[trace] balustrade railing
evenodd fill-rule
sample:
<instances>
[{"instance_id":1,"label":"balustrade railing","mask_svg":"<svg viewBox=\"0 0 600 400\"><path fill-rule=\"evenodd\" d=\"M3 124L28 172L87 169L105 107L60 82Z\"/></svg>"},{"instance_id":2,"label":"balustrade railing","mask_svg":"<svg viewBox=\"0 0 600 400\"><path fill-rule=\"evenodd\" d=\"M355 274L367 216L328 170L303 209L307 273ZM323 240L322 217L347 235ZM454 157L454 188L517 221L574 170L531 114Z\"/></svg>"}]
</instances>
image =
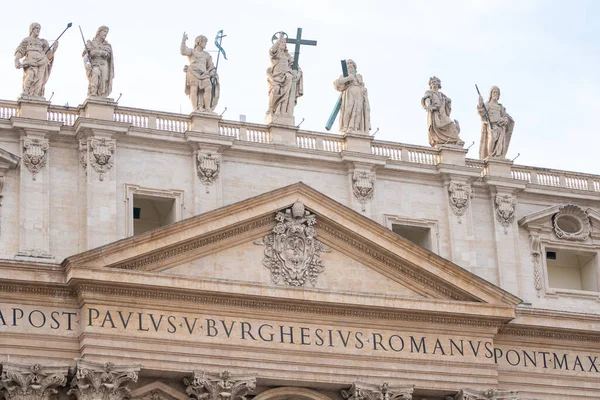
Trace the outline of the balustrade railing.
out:
<instances>
[{"instance_id":1,"label":"balustrade railing","mask_svg":"<svg viewBox=\"0 0 600 400\"><path fill-rule=\"evenodd\" d=\"M18 103L16 102L4 101L0 101L0 119L9 119L12 117L17 115L18 107Z\"/></svg>"},{"instance_id":2,"label":"balustrade railing","mask_svg":"<svg viewBox=\"0 0 600 400\"><path fill-rule=\"evenodd\" d=\"M431 165L437 165L439 162L439 152L437 149L420 146L414 146L390 142L378 141L372 144L372 153L376 155L387 157L393 160L403 161L413 163Z\"/></svg>"},{"instance_id":3,"label":"balustrade railing","mask_svg":"<svg viewBox=\"0 0 600 400\"><path fill-rule=\"evenodd\" d=\"M600 192L600 177L595 175L585 174L580 174L572 172L546 169L524 166L513 166L511 173L513 179L525 180L529 183L538 185L554 187L561 187L570 189L590 191Z\"/></svg>"},{"instance_id":4,"label":"balustrade railing","mask_svg":"<svg viewBox=\"0 0 600 400\"><path fill-rule=\"evenodd\" d=\"M47 113L47 121L60 122L64 125L72 126L79 117L79 112L77 108L50 106Z\"/></svg>"}]
</instances>

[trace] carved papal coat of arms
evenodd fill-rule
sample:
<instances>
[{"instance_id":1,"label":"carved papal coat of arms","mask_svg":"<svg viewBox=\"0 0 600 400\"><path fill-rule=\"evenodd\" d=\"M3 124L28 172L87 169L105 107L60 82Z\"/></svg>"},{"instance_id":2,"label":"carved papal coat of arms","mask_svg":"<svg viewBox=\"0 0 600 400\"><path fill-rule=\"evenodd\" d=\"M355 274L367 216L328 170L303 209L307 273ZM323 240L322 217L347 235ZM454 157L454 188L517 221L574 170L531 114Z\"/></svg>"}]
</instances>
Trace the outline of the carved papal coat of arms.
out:
<instances>
[{"instance_id":1,"label":"carved papal coat of arms","mask_svg":"<svg viewBox=\"0 0 600 400\"><path fill-rule=\"evenodd\" d=\"M275 217L277 222L272 233L264 237L265 251L265 257L262 262L271 272L273 282L278 283L282 278L286 285L295 286L304 286L308 280L314 287L318 274L322 272L324 268L320 255L324 245L316 239L316 216L307 211L302 203L296 202L292 207L284 212L278 212Z\"/></svg>"}]
</instances>

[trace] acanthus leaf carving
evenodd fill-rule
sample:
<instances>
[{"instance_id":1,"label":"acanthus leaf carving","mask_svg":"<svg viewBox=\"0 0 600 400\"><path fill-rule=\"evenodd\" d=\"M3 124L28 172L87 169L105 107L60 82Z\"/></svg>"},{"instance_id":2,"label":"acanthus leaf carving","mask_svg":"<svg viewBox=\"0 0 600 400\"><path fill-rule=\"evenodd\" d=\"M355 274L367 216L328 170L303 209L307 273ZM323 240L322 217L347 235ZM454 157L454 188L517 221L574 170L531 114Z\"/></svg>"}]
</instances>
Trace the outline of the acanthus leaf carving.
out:
<instances>
[{"instance_id":1,"label":"acanthus leaf carving","mask_svg":"<svg viewBox=\"0 0 600 400\"><path fill-rule=\"evenodd\" d=\"M77 148L79 152L79 161L83 168L85 172L85 173L87 177L87 154L88 148L87 141L83 140L80 140L77 146Z\"/></svg>"},{"instance_id":2,"label":"acanthus leaf carving","mask_svg":"<svg viewBox=\"0 0 600 400\"><path fill-rule=\"evenodd\" d=\"M314 287L318 276L324 269L320 254L324 249L324 245L316 238L316 216L308 211L303 204L298 201L284 212L278 212L275 217L277 223L271 234L265 236L262 241L266 247L264 254L263 265L271 271L271 276L274 283L278 283L282 278L286 285L302 287L308 280Z\"/></svg>"},{"instance_id":3,"label":"acanthus leaf carving","mask_svg":"<svg viewBox=\"0 0 600 400\"><path fill-rule=\"evenodd\" d=\"M3 363L3 368L0 380L0 393L5 400L48 400L57 398L58 390L55 388L65 386L67 381L68 367L45 367L39 364L29 365L10 363Z\"/></svg>"},{"instance_id":4,"label":"acanthus leaf carving","mask_svg":"<svg viewBox=\"0 0 600 400\"><path fill-rule=\"evenodd\" d=\"M132 382L137 382L138 376L140 369L140 365L116 365L112 362L102 363L88 361L80 359L77 362L77 369L76 374L71 383L71 388L67 394L76 396L78 400L121 400L130 398L130 390L126 385Z\"/></svg>"},{"instance_id":5,"label":"acanthus leaf carving","mask_svg":"<svg viewBox=\"0 0 600 400\"><path fill-rule=\"evenodd\" d=\"M505 390L501 390L489 389L481 391L482 390L463 389L458 392L456 396L446 396L445 400L519 400L519 395L517 391Z\"/></svg>"},{"instance_id":6,"label":"acanthus leaf carving","mask_svg":"<svg viewBox=\"0 0 600 400\"><path fill-rule=\"evenodd\" d=\"M194 371L192 379L184 378L183 381L186 386L186 393L192 398L199 400L246 400L246 395L250 394L256 389L256 378L249 376L235 376L226 371L221 372L218 376L208 374L204 372Z\"/></svg>"},{"instance_id":7,"label":"acanthus leaf carving","mask_svg":"<svg viewBox=\"0 0 600 400\"><path fill-rule=\"evenodd\" d=\"M221 161L222 163L222 156L218 154L205 153L198 151L196 156L197 164L197 174L202 184L206 186L206 192L209 193L209 186L212 186L218 177L219 176Z\"/></svg>"},{"instance_id":8,"label":"acanthus leaf carving","mask_svg":"<svg viewBox=\"0 0 600 400\"><path fill-rule=\"evenodd\" d=\"M116 141L113 139L99 138L92 138L89 143L90 148L89 155L89 162L92 167L99 175L99 180L104 181L104 174L110 171L114 164L114 152L116 148Z\"/></svg>"},{"instance_id":9,"label":"acanthus leaf carving","mask_svg":"<svg viewBox=\"0 0 600 400\"><path fill-rule=\"evenodd\" d=\"M32 179L36 181L36 176L43 168L46 164L49 145L48 139L36 138L25 138L23 141L23 162L27 168L32 174Z\"/></svg>"},{"instance_id":10,"label":"acanthus leaf carving","mask_svg":"<svg viewBox=\"0 0 600 400\"><path fill-rule=\"evenodd\" d=\"M458 222L461 223L461 217L465 214L469 204L469 200L472 196L472 189L470 185L466 183L450 182L448 188L449 196L449 200L450 206L453 212L458 218Z\"/></svg>"},{"instance_id":11,"label":"acanthus leaf carving","mask_svg":"<svg viewBox=\"0 0 600 400\"><path fill-rule=\"evenodd\" d=\"M348 390L341 390L340 393L344 400L412 400L412 394L415 387L409 386L399 387L391 386L386 382L380 385L371 384L359 382L355 382Z\"/></svg>"},{"instance_id":12,"label":"acanthus leaf carving","mask_svg":"<svg viewBox=\"0 0 600 400\"><path fill-rule=\"evenodd\" d=\"M508 233L507 229L510 224L514 221L515 215L515 206L517 201L516 197L508 194L496 194L495 198L495 202L496 218L504 228L505 235Z\"/></svg>"},{"instance_id":13,"label":"acanthus leaf carving","mask_svg":"<svg viewBox=\"0 0 600 400\"><path fill-rule=\"evenodd\" d=\"M530 242L530 249L532 257L534 269L534 282L536 290L539 296L539 292L542 288L540 271L541 255L541 244L539 236L537 234L533 234L529 236Z\"/></svg>"},{"instance_id":14,"label":"acanthus leaf carving","mask_svg":"<svg viewBox=\"0 0 600 400\"><path fill-rule=\"evenodd\" d=\"M371 199L374 193L375 181L375 172L359 171L354 171L352 178L352 185L353 193L362 207L363 213L366 209L365 206L367 201Z\"/></svg>"}]
</instances>

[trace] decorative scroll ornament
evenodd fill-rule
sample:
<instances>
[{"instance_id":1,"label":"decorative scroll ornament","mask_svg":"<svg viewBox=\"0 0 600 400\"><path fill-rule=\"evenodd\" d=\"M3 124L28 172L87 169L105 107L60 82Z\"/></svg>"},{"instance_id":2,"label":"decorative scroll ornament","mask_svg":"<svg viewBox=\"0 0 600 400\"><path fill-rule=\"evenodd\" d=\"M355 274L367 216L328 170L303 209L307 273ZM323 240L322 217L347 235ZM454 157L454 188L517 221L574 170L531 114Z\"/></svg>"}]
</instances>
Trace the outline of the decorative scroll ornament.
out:
<instances>
[{"instance_id":1,"label":"decorative scroll ornament","mask_svg":"<svg viewBox=\"0 0 600 400\"><path fill-rule=\"evenodd\" d=\"M530 248L532 256L534 269L534 281L535 287L538 292L542 289L541 280L540 268L541 256L541 245L539 236L535 235L530 235Z\"/></svg>"},{"instance_id":2,"label":"decorative scroll ornament","mask_svg":"<svg viewBox=\"0 0 600 400\"><path fill-rule=\"evenodd\" d=\"M374 172L358 171L354 171L352 179L352 184L353 192L358 201L362 205L362 209L363 213L366 209L365 206L366 202L372 198L374 192L375 174Z\"/></svg>"},{"instance_id":3,"label":"decorative scroll ornament","mask_svg":"<svg viewBox=\"0 0 600 400\"><path fill-rule=\"evenodd\" d=\"M31 366L27 365L8 363L4 363L2 373L0 380L0 395L7 400L48 400L57 398L58 391L55 387L65 387L67 380L68 367L44 367L39 364L35 364Z\"/></svg>"},{"instance_id":4,"label":"decorative scroll ornament","mask_svg":"<svg viewBox=\"0 0 600 400\"><path fill-rule=\"evenodd\" d=\"M472 196L472 189L470 185L461 183L454 182L450 182L448 189L449 193L449 200L451 208L454 214L459 217L458 221L460 224L461 220L460 217L464 215L466 211L468 206L469 200Z\"/></svg>"},{"instance_id":5,"label":"decorative scroll ornament","mask_svg":"<svg viewBox=\"0 0 600 400\"><path fill-rule=\"evenodd\" d=\"M79 156L79 160L81 165L82 165L86 175L87 177L87 148L88 150L87 142L83 140L80 140L77 146L80 155Z\"/></svg>"},{"instance_id":6,"label":"decorative scroll ornament","mask_svg":"<svg viewBox=\"0 0 600 400\"><path fill-rule=\"evenodd\" d=\"M110 362L102 364L79 359L77 363L77 371L75 376L71 383L71 388L67 394L76 396L78 400L121 400L130 398L130 390L125 386L132 382L137 382L140 365L135 365L121 366Z\"/></svg>"},{"instance_id":7,"label":"decorative scroll ornament","mask_svg":"<svg viewBox=\"0 0 600 400\"><path fill-rule=\"evenodd\" d=\"M286 285L295 286L304 286L307 280L314 286L318 276L324 268L320 255L324 245L316 239L316 216L307 211L302 203L297 202L284 212L278 212L275 218L277 222L272 233L264 237L263 242L266 246L263 265L270 269L273 282L277 284L282 277Z\"/></svg>"},{"instance_id":8,"label":"decorative scroll ornament","mask_svg":"<svg viewBox=\"0 0 600 400\"><path fill-rule=\"evenodd\" d=\"M220 165L222 160L222 156L218 154L214 155L208 153L202 153L198 150L197 157L197 173L200 180L206 187L206 192L209 193L209 186L213 185L215 181L218 177L220 170Z\"/></svg>"},{"instance_id":9,"label":"decorative scroll ornament","mask_svg":"<svg viewBox=\"0 0 600 400\"><path fill-rule=\"evenodd\" d=\"M506 194L502 195L497 193L495 199L496 218L501 224L504 228L505 235L507 233L507 229L510 224L514 221L515 213L515 206L517 202L516 197Z\"/></svg>"},{"instance_id":10,"label":"decorative scroll ornament","mask_svg":"<svg viewBox=\"0 0 600 400\"><path fill-rule=\"evenodd\" d=\"M351 387L347 390L341 390L340 392L343 399L348 400L412 400L413 387L390 387L388 383L386 381L381 385L377 385L362 383L353 383Z\"/></svg>"},{"instance_id":11,"label":"decorative scroll ornament","mask_svg":"<svg viewBox=\"0 0 600 400\"><path fill-rule=\"evenodd\" d=\"M556 236L560 239L576 241L584 241L589 237L591 230L591 226L588 214L578 206L569 204L570 205L563 205L559 207L559 212L553 216L553 226Z\"/></svg>"},{"instance_id":12,"label":"decorative scroll ornament","mask_svg":"<svg viewBox=\"0 0 600 400\"><path fill-rule=\"evenodd\" d=\"M100 182L104 180L104 174L110 171L114 164L114 152L116 148L116 141L114 140L103 138L99 139L93 138L90 141L90 151L89 160L92 167L99 175Z\"/></svg>"},{"instance_id":13,"label":"decorative scroll ornament","mask_svg":"<svg viewBox=\"0 0 600 400\"><path fill-rule=\"evenodd\" d=\"M446 396L444 400L519 400L519 395L517 391L513 391L499 390L490 389L482 391L467 389L461 390L454 396Z\"/></svg>"},{"instance_id":14,"label":"decorative scroll ornament","mask_svg":"<svg viewBox=\"0 0 600 400\"><path fill-rule=\"evenodd\" d=\"M252 393L256 387L256 381L255 377L244 376L234 377L228 371L224 371L217 376L208 375L204 372L199 372L195 371L192 379L183 378L183 381L186 386L186 393L192 398L199 400L246 400L246 395Z\"/></svg>"},{"instance_id":15,"label":"decorative scroll ornament","mask_svg":"<svg viewBox=\"0 0 600 400\"><path fill-rule=\"evenodd\" d=\"M36 181L36 176L46 164L47 160L47 155L49 144L47 139L31 138L25 138L23 144L23 162L28 169L32 174L32 179Z\"/></svg>"}]
</instances>

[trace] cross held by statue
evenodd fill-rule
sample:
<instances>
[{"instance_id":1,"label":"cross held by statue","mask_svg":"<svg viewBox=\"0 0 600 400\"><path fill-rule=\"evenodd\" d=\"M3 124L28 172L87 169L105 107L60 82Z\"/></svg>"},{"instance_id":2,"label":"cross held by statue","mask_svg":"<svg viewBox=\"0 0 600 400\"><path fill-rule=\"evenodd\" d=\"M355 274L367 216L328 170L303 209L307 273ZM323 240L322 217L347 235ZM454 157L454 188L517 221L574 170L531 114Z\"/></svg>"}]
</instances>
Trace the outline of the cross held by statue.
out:
<instances>
[{"instance_id":1,"label":"cross held by statue","mask_svg":"<svg viewBox=\"0 0 600 400\"><path fill-rule=\"evenodd\" d=\"M272 39L273 43L277 38L277 34L286 36L286 44L295 44L294 59L292 68L294 71L298 71L298 63L300 52L300 46L302 45L317 46L317 40L302 40L302 28L297 28L297 38L289 38L285 32L281 31L273 35Z\"/></svg>"}]
</instances>

